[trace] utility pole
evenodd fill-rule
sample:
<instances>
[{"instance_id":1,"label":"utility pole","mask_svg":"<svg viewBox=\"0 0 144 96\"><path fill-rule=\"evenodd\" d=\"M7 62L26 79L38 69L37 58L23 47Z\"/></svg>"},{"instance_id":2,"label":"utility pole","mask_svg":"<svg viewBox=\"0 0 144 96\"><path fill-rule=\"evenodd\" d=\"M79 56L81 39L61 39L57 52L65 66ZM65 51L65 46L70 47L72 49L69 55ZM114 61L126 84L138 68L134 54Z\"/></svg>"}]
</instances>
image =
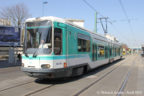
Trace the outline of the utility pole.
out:
<instances>
[{"instance_id":1,"label":"utility pole","mask_svg":"<svg viewBox=\"0 0 144 96\"><path fill-rule=\"evenodd\" d=\"M89 3L85 0L82 1L86 4L88 4L86 5L90 7L88 8L91 8L95 13L95 19L94 32L98 33L97 32L97 23L98 17L97 19L97 14L101 15L103 18L99 18L103 29L106 36L107 31L107 24L108 20L107 22L108 18L109 17L103 17L103 15L102 15ZM105 28L104 26L102 20L104 19L106 24L105 26L106 26Z\"/></svg>"},{"instance_id":2,"label":"utility pole","mask_svg":"<svg viewBox=\"0 0 144 96\"><path fill-rule=\"evenodd\" d=\"M91 8L95 13L95 19L94 32L98 33L97 32L97 17L98 11L89 3L85 0L82 1L86 4L88 4L86 5L90 7L88 8Z\"/></svg>"},{"instance_id":3,"label":"utility pole","mask_svg":"<svg viewBox=\"0 0 144 96\"><path fill-rule=\"evenodd\" d=\"M94 32L97 33L97 12L95 12L95 21Z\"/></svg>"},{"instance_id":4,"label":"utility pole","mask_svg":"<svg viewBox=\"0 0 144 96\"><path fill-rule=\"evenodd\" d=\"M105 36L108 32L107 27L108 17L101 17L100 19L99 17L101 25L103 29ZM105 20L105 28L103 22L101 21Z\"/></svg>"}]
</instances>

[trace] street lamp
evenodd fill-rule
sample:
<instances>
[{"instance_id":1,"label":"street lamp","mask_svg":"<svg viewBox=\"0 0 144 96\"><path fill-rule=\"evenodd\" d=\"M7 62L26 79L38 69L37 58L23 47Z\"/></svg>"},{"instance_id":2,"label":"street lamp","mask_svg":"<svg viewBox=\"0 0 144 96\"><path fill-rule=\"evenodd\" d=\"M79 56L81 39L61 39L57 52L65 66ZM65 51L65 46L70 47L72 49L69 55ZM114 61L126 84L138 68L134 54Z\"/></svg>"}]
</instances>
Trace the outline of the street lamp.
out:
<instances>
[{"instance_id":1,"label":"street lamp","mask_svg":"<svg viewBox=\"0 0 144 96\"><path fill-rule=\"evenodd\" d=\"M42 4L42 16L44 16L44 5L48 4L47 0L46 2L45 0Z\"/></svg>"}]
</instances>

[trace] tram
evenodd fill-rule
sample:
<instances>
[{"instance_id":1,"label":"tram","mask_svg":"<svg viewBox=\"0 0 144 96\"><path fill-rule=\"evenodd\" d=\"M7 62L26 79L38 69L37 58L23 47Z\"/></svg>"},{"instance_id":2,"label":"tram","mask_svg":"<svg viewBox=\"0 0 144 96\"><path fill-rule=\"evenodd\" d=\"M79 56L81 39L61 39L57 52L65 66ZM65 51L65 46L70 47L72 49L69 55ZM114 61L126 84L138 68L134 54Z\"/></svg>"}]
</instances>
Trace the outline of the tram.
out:
<instances>
[{"instance_id":1,"label":"tram","mask_svg":"<svg viewBox=\"0 0 144 96\"><path fill-rule=\"evenodd\" d=\"M24 52L22 56L22 65L21 70L27 74L27 75L38 78L60 78L74 76L80 75L90 70L102 65L107 64L116 60L120 59L122 56L122 51L121 44L108 39L104 36L97 34L71 23L68 21L64 19L50 16L48 17L33 18L27 19L25 24L26 28L24 46Z\"/></svg>"}]
</instances>

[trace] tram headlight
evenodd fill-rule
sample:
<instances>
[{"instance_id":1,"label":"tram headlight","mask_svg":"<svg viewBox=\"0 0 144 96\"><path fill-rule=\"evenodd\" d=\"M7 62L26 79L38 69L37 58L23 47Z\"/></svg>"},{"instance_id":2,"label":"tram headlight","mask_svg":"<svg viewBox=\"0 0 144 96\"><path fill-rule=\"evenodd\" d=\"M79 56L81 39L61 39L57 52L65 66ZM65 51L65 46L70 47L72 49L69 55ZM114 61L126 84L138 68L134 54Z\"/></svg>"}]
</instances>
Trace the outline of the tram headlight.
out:
<instances>
[{"instance_id":1,"label":"tram headlight","mask_svg":"<svg viewBox=\"0 0 144 96\"><path fill-rule=\"evenodd\" d=\"M51 67L50 64L45 64L41 65L41 68L50 68Z\"/></svg>"}]
</instances>

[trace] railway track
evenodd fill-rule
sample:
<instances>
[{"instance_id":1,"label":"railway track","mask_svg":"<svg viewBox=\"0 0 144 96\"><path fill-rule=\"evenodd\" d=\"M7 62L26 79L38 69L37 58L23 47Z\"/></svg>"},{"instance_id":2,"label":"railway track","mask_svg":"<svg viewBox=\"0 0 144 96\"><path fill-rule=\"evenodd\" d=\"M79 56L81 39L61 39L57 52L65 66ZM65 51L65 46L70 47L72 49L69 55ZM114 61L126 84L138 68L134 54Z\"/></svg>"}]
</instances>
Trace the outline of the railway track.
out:
<instances>
[{"instance_id":1,"label":"railway track","mask_svg":"<svg viewBox=\"0 0 144 96\"><path fill-rule=\"evenodd\" d=\"M93 85L102 79L107 75L114 71L115 70L121 65L125 63L126 61L122 63L121 63L117 66L108 72L97 80L92 83L86 87L84 88L74 95L74 96L78 96L79 95ZM35 91L27 94L24 96L30 96L37 93L52 87L56 85L55 84L50 86L49 86Z\"/></svg>"},{"instance_id":2,"label":"railway track","mask_svg":"<svg viewBox=\"0 0 144 96\"><path fill-rule=\"evenodd\" d=\"M101 80L103 79L110 74L115 70L119 68L121 65L125 64L126 60L125 62L121 63L117 66L108 72L106 73L98 79L91 83L89 85L82 89L78 92L75 94L74 95L74 96L78 96L82 94L81 93L85 92L85 91L97 83ZM130 73L130 71L129 71L126 78L125 77L126 80L124 80L124 84L122 84L122 86L123 88L119 88L122 90L119 90L119 92L122 91L126 83L126 82ZM118 96L120 96L119 94Z\"/></svg>"},{"instance_id":3,"label":"railway track","mask_svg":"<svg viewBox=\"0 0 144 96\"><path fill-rule=\"evenodd\" d=\"M116 96L121 96L123 93L129 79L129 77L132 71L133 67L132 66L134 66L136 64L136 60L131 61L133 62L127 73L126 74L125 78L124 79L122 85L121 83L121 87L120 87L118 92ZM136 57L136 59L137 59L137 58Z\"/></svg>"},{"instance_id":4,"label":"railway track","mask_svg":"<svg viewBox=\"0 0 144 96\"><path fill-rule=\"evenodd\" d=\"M56 85L54 84L51 85L40 89L39 89L29 93L24 95L25 96L30 96L39 92L52 87Z\"/></svg>"},{"instance_id":5,"label":"railway track","mask_svg":"<svg viewBox=\"0 0 144 96\"><path fill-rule=\"evenodd\" d=\"M103 75L98 78L98 79L91 83L87 86L82 89L75 94L74 95L74 96L78 96L89 88L93 86L93 85L97 83L101 80L103 79L110 74L115 70L119 68L120 66L124 64L131 59L129 58L126 60L121 62L109 71ZM43 87L38 89L38 88L34 90L32 90L28 92L25 92L27 93L23 95L26 96L30 96L40 92L47 89L51 88L57 84L48 84L50 85L43 86ZM7 88L6 88L2 90L0 90L0 92L6 91L11 89L23 86L28 85L32 83L34 83L34 81L29 81L31 82L28 82L20 84Z\"/></svg>"},{"instance_id":6,"label":"railway track","mask_svg":"<svg viewBox=\"0 0 144 96\"><path fill-rule=\"evenodd\" d=\"M114 71L115 70L122 64L124 64L126 61L122 63L120 63L120 65L116 67L114 68L103 76L94 82L92 83L88 86L83 89L73 96L78 96L79 95L84 91L90 87L94 84L101 80L103 78L107 75ZM30 96L37 93L52 87L56 85L54 84L49 86L48 86L37 90L29 93L23 96Z\"/></svg>"},{"instance_id":7,"label":"railway track","mask_svg":"<svg viewBox=\"0 0 144 96\"><path fill-rule=\"evenodd\" d=\"M25 85L29 84L34 82L35 81L32 81L28 82L20 84L10 87L0 90L0 92L8 90L14 88Z\"/></svg>"}]
</instances>

